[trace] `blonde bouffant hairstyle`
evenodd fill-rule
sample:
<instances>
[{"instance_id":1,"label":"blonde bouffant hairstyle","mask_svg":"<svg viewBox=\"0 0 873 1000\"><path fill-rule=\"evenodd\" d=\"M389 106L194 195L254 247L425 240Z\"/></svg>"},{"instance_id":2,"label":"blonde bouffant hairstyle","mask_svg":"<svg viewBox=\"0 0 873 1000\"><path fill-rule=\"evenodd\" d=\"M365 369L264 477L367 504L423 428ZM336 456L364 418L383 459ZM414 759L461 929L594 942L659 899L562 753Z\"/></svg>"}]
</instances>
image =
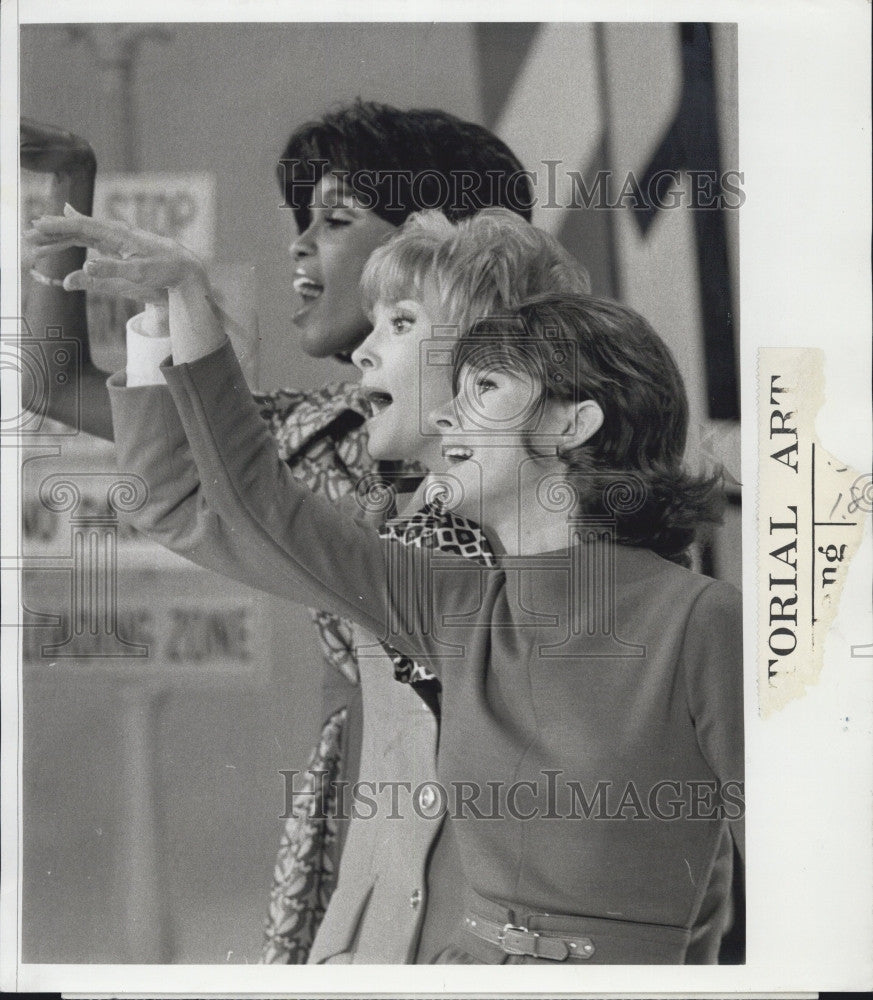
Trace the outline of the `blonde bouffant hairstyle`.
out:
<instances>
[{"instance_id":1,"label":"blonde bouffant hairstyle","mask_svg":"<svg viewBox=\"0 0 873 1000\"><path fill-rule=\"evenodd\" d=\"M462 333L476 320L512 309L529 296L545 293L584 293L591 290L587 271L550 235L507 209L491 208L454 223L437 210L412 214L400 230L370 256L362 274L361 289L365 309L371 313L377 301L395 302L405 298L421 299L427 293L435 294L440 306L440 321Z\"/></svg>"}]
</instances>

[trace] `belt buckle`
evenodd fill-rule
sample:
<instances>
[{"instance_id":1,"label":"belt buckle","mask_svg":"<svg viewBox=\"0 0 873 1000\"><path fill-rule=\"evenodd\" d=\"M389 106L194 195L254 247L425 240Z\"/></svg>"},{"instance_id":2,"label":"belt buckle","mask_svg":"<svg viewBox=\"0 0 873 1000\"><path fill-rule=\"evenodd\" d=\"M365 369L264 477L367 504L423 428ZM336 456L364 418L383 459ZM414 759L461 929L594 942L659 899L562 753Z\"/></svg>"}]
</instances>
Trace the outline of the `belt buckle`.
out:
<instances>
[{"instance_id":1,"label":"belt buckle","mask_svg":"<svg viewBox=\"0 0 873 1000\"><path fill-rule=\"evenodd\" d=\"M497 939L505 953L516 955L536 955L536 951L532 944L518 939L523 935L528 935L532 934L535 939L540 936L535 932L530 932L528 928L510 923L506 923L497 935Z\"/></svg>"}]
</instances>

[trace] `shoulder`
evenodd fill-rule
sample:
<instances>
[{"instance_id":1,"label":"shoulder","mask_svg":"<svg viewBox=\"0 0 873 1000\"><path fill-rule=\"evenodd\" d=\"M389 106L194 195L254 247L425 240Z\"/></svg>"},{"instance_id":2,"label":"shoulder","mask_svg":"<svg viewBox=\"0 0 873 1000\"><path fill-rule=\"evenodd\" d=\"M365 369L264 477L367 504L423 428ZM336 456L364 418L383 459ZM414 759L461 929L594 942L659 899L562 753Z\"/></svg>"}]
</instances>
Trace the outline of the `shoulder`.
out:
<instances>
[{"instance_id":1,"label":"shoulder","mask_svg":"<svg viewBox=\"0 0 873 1000\"><path fill-rule=\"evenodd\" d=\"M639 571L631 587L631 594L646 605L646 619L664 635L672 634L679 660L693 672L698 672L702 663L715 659L724 663L729 659L742 660L743 603L740 591L730 583L707 576L664 559L646 549L636 563L629 562L624 571L634 567Z\"/></svg>"},{"instance_id":2,"label":"shoulder","mask_svg":"<svg viewBox=\"0 0 873 1000\"><path fill-rule=\"evenodd\" d=\"M689 627L705 629L722 630L726 628L742 628L742 597L739 590L727 582L706 577L698 577L701 582L699 591L693 601L689 615Z\"/></svg>"},{"instance_id":3,"label":"shoulder","mask_svg":"<svg viewBox=\"0 0 873 1000\"><path fill-rule=\"evenodd\" d=\"M721 697L729 697L739 704L741 700L743 651L743 607L741 594L732 584L691 573L697 578L696 593L689 595L680 659L685 675L691 703L716 701Z\"/></svg>"},{"instance_id":4,"label":"shoulder","mask_svg":"<svg viewBox=\"0 0 873 1000\"><path fill-rule=\"evenodd\" d=\"M742 617L742 597L740 591L732 584L705 575L668 560L650 550L629 550L640 562L636 565L630 562L641 578L652 572L652 578L647 581L651 593L658 595L658 599L673 606L675 613L681 614L682 607L689 622L705 625L709 621L715 622L724 619L735 620Z\"/></svg>"},{"instance_id":5,"label":"shoulder","mask_svg":"<svg viewBox=\"0 0 873 1000\"><path fill-rule=\"evenodd\" d=\"M618 543L612 548L617 585L629 588L635 600L642 600L648 605L669 609L671 620L678 621L690 617L700 617L742 607L741 593L731 584L708 576L668 559L649 548Z\"/></svg>"}]
</instances>

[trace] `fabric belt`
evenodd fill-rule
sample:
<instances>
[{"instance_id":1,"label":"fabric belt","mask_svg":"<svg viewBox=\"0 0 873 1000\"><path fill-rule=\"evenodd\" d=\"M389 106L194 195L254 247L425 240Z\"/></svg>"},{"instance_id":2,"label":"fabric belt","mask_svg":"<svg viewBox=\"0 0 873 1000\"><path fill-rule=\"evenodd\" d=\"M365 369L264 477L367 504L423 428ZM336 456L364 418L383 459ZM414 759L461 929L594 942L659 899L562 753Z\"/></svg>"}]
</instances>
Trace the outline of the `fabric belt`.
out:
<instances>
[{"instance_id":1,"label":"fabric belt","mask_svg":"<svg viewBox=\"0 0 873 1000\"><path fill-rule=\"evenodd\" d=\"M577 958L586 960L593 957L596 948L590 937L563 936L557 932L545 931L534 931L508 922L502 925L477 915L468 915L464 918L467 931L485 941L499 946L508 955L524 955L556 961L563 961L572 955Z\"/></svg>"},{"instance_id":2,"label":"fabric belt","mask_svg":"<svg viewBox=\"0 0 873 1000\"><path fill-rule=\"evenodd\" d=\"M688 928L608 918L553 914L517 907L511 909L477 894L468 887L466 912L461 924L462 939L459 946L478 961L490 963L506 962L508 956L515 956L515 961L591 962L595 964L684 964L690 936Z\"/></svg>"}]
</instances>

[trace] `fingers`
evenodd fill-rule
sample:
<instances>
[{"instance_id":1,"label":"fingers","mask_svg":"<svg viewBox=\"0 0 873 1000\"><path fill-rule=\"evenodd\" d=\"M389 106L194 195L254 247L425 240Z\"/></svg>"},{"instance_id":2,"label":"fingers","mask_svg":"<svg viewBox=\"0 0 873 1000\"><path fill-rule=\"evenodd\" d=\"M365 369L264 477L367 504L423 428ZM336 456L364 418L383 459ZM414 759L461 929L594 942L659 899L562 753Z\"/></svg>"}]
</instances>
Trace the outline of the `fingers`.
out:
<instances>
[{"instance_id":1,"label":"fingers","mask_svg":"<svg viewBox=\"0 0 873 1000\"><path fill-rule=\"evenodd\" d=\"M87 262L66 287L129 297L129 288L137 289L137 299L151 298L195 275L206 283L206 275L202 263L187 249L170 239L132 228L123 222L97 220L80 214L66 206L64 216L45 216L35 221L25 235L25 244L35 258L73 246L84 246L101 254Z\"/></svg>"},{"instance_id":2,"label":"fingers","mask_svg":"<svg viewBox=\"0 0 873 1000\"><path fill-rule=\"evenodd\" d=\"M124 223L99 221L84 215L77 214L70 216L44 216L32 222L32 229L28 231L28 238L32 234L32 242L37 246L58 248L58 244L69 246L85 246L105 254L114 254L120 256L132 256L136 251L134 244L143 242L142 237L146 234L136 234Z\"/></svg>"},{"instance_id":3,"label":"fingers","mask_svg":"<svg viewBox=\"0 0 873 1000\"><path fill-rule=\"evenodd\" d=\"M98 279L123 279L135 285L142 284L155 270L153 261L134 258L127 260L103 257L101 258L92 258L85 263L82 270L89 278Z\"/></svg>"},{"instance_id":4,"label":"fingers","mask_svg":"<svg viewBox=\"0 0 873 1000\"><path fill-rule=\"evenodd\" d=\"M94 241L87 241L79 237L73 238L47 237L34 230L28 230L23 234L26 245L35 257L42 257L74 247L87 247L92 248L103 254L112 254L113 252L106 246Z\"/></svg>"},{"instance_id":5,"label":"fingers","mask_svg":"<svg viewBox=\"0 0 873 1000\"><path fill-rule=\"evenodd\" d=\"M46 241L35 230L28 230L23 234L24 246L32 257L39 258L74 247L81 246L81 242L74 240L53 239Z\"/></svg>"},{"instance_id":6,"label":"fingers","mask_svg":"<svg viewBox=\"0 0 873 1000\"><path fill-rule=\"evenodd\" d=\"M63 288L68 291L81 291L113 298L126 298L141 302L163 302L166 298L166 293L160 290L144 287L123 277L116 277L94 276L82 270L72 272L65 277Z\"/></svg>"},{"instance_id":7,"label":"fingers","mask_svg":"<svg viewBox=\"0 0 873 1000\"><path fill-rule=\"evenodd\" d=\"M95 257L85 262L81 270L72 273L68 287L108 295L121 295L146 301L165 295L167 288L177 283L184 277L183 261L158 257L140 257L129 259Z\"/></svg>"}]
</instances>

